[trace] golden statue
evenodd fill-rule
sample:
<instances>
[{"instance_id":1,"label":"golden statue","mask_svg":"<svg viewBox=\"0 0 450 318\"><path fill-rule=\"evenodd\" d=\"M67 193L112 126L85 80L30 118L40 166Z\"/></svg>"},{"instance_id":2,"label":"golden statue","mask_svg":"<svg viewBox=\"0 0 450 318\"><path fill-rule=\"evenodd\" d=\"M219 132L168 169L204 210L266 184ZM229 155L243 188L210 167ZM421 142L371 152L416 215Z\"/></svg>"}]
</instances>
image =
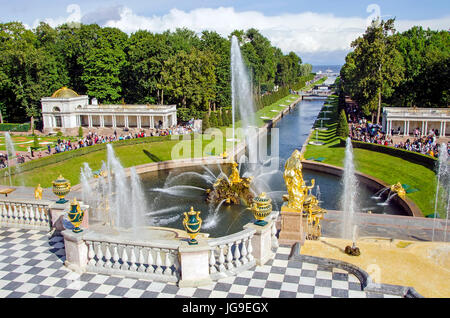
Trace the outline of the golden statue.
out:
<instances>
[{"instance_id":1,"label":"golden statue","mask_svg":"<svg viewBox=\"0 0 450 318\"><path fill-rule=\"evenodd\" d=\"M232 172L229 177L230 183L233 184L237 184L241 182L242 182L242 180L239 175L239 172L237 168L238 164L235 162L233 162L232 165Z\"/></svg>"},{"instance_id":2,"label":"golden statue","mask_svg":"<svg viewBox=\"0 0 450 318\"><path fill-rule=\"evenodd\" d=\"M41 200L42 198L42 194L43 190L41 186L40 185L39 183L35 189L34 194L36 200Z\"/></svg>"},{"instance_id":3,"label":"golden statue","mask_svg":"<svg viewBox=\"0 0 450 318\"><path fill-rule=\"evenodd\" d=\"M400 182L395 183L397 184L391 186L390 190L393 192L397 193L399 197L404 198L406 196L406 192L404 188L402 186Z\"/></svg>"},{"instance_id":4,"label":"golden statue","mask_svg":"<svg viewBox=\"0 0 450 318\"><path fill-rule=\"evenodd\" d=\"M305 184L302 175L302 163L301 165L302 158L301 153L297 150L295 150L289 159L286 161L284 173L284 178L288 194L287 199L288 203L286 207L298 210L298 212L303 212L303 203L305 199L306 195L304 186Z\"/></svg>"}]
</instances>

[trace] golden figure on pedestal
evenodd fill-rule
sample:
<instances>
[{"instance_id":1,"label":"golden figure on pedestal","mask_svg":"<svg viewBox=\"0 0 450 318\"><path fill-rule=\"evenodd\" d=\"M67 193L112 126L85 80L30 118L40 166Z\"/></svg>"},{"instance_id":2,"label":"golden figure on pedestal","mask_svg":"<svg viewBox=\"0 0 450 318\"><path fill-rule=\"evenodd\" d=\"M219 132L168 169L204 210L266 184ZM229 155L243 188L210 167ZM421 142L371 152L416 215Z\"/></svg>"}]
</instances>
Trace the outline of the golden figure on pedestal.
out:
<instances>
[{"instance_id":1,"label":"golden figure on pedestal","mask_svg":"<svg viewBox=\"0 0 450 318\"><path fill-rule=\"evenodd\" d=\"M304 182L302 174L301 153L297 150L295 150L291 157L286 161L284 174L284 178L288 194L285 198L287 201L287 207L298 210L298 212L303 212L303 202L305 198L305 194L303 188Z\"/></svg>"},{"instance_id":2,"label":"golden figure on pedestal","mask_svg":"<svg viewBox=\"0 0 450 318\"><path fill-rule=\"evenodd\" d=\"M319 201L311 192L315 185L315 180L311 179L311 185L307 186L302 175L302 160L304 159L301 153L296 149L291 156L286 162L285 166L284 177L288 195L283 196L284 201L288 202L282 206L281 211L302 213L305 230L307 239L312 240L318 239L321 235L321 231L320 220L323 219L323 214L327 212L319 206Z\"/></svg>"},{"instance_id":3,"label":"golden figure on pedestal","mask_svg":"<svg viewBox=\"0 0 450 318\"><path fill-rule=\"evenodd\" d=\"M39 183L35 189L34 194L36 200L41 200L42 198L42 194L43 190L41 186L40 185Z\"/></svg>"}]
</instances>

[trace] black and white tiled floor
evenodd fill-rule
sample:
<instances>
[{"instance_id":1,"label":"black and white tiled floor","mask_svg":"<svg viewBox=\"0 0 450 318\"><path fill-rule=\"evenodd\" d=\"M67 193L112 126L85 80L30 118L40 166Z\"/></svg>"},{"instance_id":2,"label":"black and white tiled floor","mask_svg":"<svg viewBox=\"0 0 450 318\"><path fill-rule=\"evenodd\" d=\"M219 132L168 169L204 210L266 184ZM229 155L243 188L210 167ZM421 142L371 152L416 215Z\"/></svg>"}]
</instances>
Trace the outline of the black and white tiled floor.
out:
<instances>
[{"instance_id":1,"label":"black and white tiled floor","mask_svg":"<svg viewBox=\"0 0 450 318\"><path fill-rule=\"evenodd\" d=\"M50 237L46 232L11 228L0 228L0 298L59 297L67 298L72 297L88 298L119 297L137 298L141 297L160 298L187 297L212 298L262 298L284 298L327 297L361 298L370 297L398 297L385 294L376 294L362 291L359 280L353 275L343 270L323 268L319 265L288 259L290 247L278 247L275 259L262 266L258 266L233 277L224 278L210 285L197 288L180 288L174 284L161 283L121 277L87 273L80 275L69 270L63 265L65 258L64 242L61 236Z\"/></svg>"}]
</instances>

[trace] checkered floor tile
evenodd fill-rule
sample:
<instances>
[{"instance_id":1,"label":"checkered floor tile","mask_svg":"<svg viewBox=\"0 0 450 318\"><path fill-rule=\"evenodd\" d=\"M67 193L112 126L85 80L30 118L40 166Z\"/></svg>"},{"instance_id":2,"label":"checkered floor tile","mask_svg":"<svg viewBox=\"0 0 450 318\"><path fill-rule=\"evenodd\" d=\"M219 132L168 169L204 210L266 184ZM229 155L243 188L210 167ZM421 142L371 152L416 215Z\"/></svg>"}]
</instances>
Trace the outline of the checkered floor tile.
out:
<instances>
[{"instance_id":1,"label":"checkered floor tile","mask_svg":"<svg viewBox=\"0 0 450 318\"><path fill-rule=\"evenodd\" d=\"M290 248L281 246L277 249L275 258L264 265L255 267L236 276L222 279L210 285L197 288L180 288L176 285L143 280L89 273L79 274L73 272L64 267L65 255L63 238L59 236L50 237L46 232L31 230L8 228L0 228L0 298L59 297L67 298L72 297L87 298L122 297L137 298L141 297L160 298L198 297L203 298L250 298L254 297L277 298L334 297L352 298L371 297L392 297L392 295L376 294L362 291L359 280L352 274L335 268L331 269L318 265L296 260L288 260Z\"/></svg>"}]
</instances>

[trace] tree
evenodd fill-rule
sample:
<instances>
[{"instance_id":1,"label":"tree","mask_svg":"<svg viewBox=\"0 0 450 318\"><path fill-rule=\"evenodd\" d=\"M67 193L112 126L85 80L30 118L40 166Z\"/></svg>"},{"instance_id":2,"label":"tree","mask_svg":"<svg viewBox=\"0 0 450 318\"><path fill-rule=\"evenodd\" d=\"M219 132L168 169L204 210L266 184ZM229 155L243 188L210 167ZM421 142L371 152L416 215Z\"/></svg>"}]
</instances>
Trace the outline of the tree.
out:
<instances>
[{"instance_id":1,"label":"tree","mask_svg":"<svg viewBox=\"0 0 450 318\"><path fill-rule=\"evenodd\" d=\"M338 137L347 138L349 135L349 129L346 114L344 110L342 109L339 116L338 126L336 130L336 134Z\"/></svg>"},{"instance_id":2,"label":"tree","mask_svg":"<svg viewBox=\"0 0 450 318\"><path fill-rule=\"evenodd\" d=\"M402 57L396 48L396 38L391 35L395 32L394 25L395 18L384 21L374 20L367 29L364 35L352 42L353 52L347 56L351 64L343 67L343 79L353 92L353 96L357 101L361 107L365 108L366 112L377 112L377 122L379 124L381 109L382 96L387 97L391 96L395 88L400 82L403 77L404 70ZM348 71L352 72L351 76Z\"/></svg>"},{"instance_id":3,"label":"tree","mask_svg":"<svg viewBox=\"0 0 450 318\"><path fill-rule=\"evenodd\" d=\"M227 110L226 110L222 108L221 110L222 122L223 126L229 126L231 124L228 119L229 119L227 115Z\"/></svg>"},{"instance_id":4,"label":"tree","mask_svg":"<svg viewBox=\"0 0 450 318\"><path fill-rule=\"evenodd\" d=\"M204 112L202 118L202 132L204 133L207 129L211 128L210 121L209 122L209 117L210 117L208 112Z\"/></svg>"},{"instance_id":5,"label":"tree","mask_svg":"<svg viewBox=\"0 0 450 318\"><path fill-rule=\"evenodd\" d=\"M184 51L180 51L175 55L169 58L164 64L162 72L162 88L178 100L181 107L185 107L189 104L194 106L200 110L209 110L211 100L215 99L215 93L214 88L216 81L211 55L193 48L189 54Z\"/></svg>"},{"instance_id":6,"label":"tree","mask_svg":"<svg viewBox=\"0 0 450 318\"><path fill-rule=\"evenodd\" d=\"M218 127L219 125L218 126L218 121L217 116L215 112L211 112L210 116L209 117L209 122L211 127Z\"/></svg>"}]
</instances>

